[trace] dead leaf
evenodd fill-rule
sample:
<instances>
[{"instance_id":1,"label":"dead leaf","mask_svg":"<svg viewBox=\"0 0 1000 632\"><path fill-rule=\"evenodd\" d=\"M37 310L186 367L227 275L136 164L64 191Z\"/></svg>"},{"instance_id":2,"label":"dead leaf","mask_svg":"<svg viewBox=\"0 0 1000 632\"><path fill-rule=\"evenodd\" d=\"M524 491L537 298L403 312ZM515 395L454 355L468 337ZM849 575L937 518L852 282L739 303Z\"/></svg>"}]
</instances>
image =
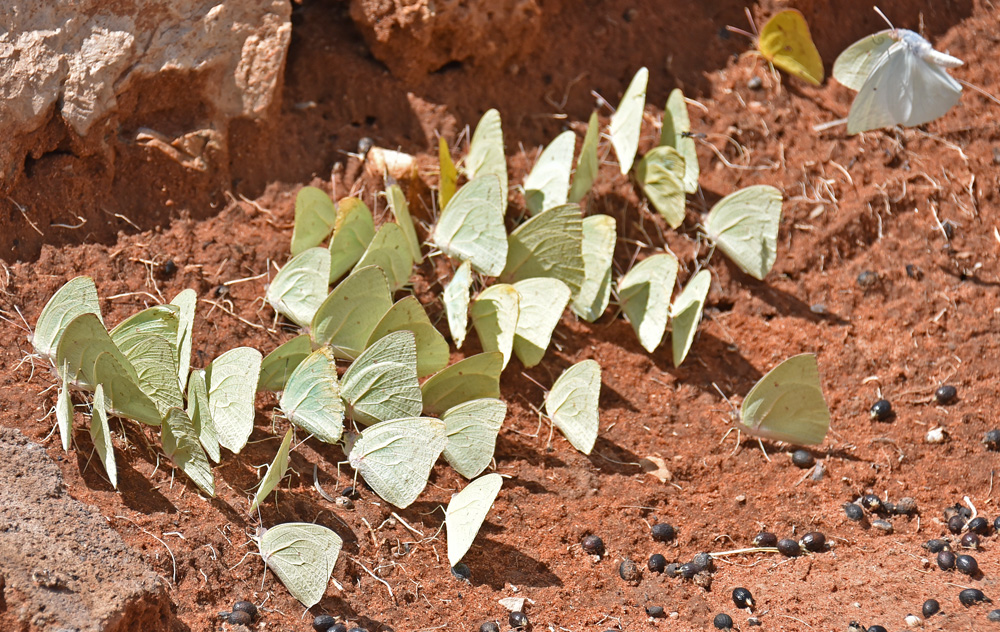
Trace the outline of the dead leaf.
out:
<instances>
[{"instance_id":1,"label":"dead leaf","mask_svg":"<svg viewBox=\"0 0 1000 632\"><path fill-rule=\"evenodd\" d=\"M655 477L664 483L672 481L672 474L666 466L666 462L660 457L651 455L644 458L640 459L639 464L645 472Z\"/></svg>"}]
</instances>

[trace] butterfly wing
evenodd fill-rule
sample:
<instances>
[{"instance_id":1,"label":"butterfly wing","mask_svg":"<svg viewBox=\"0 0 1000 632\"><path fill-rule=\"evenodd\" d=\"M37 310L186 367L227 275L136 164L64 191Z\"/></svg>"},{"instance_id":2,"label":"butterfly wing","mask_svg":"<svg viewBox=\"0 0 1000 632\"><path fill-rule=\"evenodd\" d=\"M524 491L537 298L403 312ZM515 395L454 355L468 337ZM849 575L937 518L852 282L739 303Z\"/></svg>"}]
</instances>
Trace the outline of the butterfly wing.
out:
<instances>
[{"instance_id":1,"label":"butterfly wing","mask_svg":"<svg viewBox=\"0 0 1000 632\"><path fill-rule=\"evenodd\" d=\"M833 68L833 76L839 83L855 91L859 91L887 51L897 42L891 36L891 30L885 30L860 39L842 52L835 61Z\"/></svg>"},{"instance_id":2,"label":"butterfly wing","mask_svg":"<svg viewBox=\"0 0 1000 632\"><path fill-rule=\"evenodd\" d=\"M601 380L601 367L595 360L584 360L566 369L554 383L544 402L545 410L552 422L575 448L585 454L590 454L596 442L599 428L599 412L598 408Z\"/></svg>"},{"instance_id":3,"label":"butterfly wing","mask_svg":"<svg viewBox=\"0 0 1000 632\"><path fill-rule=\"evenodd\" d=\"M829 428L830 416L823 394L815 354L800 354L786 360L767 373L749 392L741 407L740 416L746 431L755 436L800 445L814 445L822 442Z\"/></svg>"},{"instance_id":4,"label":"butterfly wing","mask_svg":"<svg viewBox=\"0 0 1000 632\"><path fill-rule=\"evenodd\" d=\"M913 96L910 86L910 76L915 58L902 43L897 43L890 48L872 71L858 93L851 107L848 118L848 135L895 125L902 123L911 113Z\"/></svg>"},{"instance_id":5,"label":"butterfly wing","mask_svg":"<svg viewBox=\"0 0 1000 632\"><path fill-rule=\"evenodd\" d=\"M623 175L628 173L632 166L638 147L645 103L648 78L648 69L644 67L638 70L625 92L616 112L612 115L609 128L611 142L620 163L620 170Z\"/></svg>"},{"instance_id":6,"label":"butterfly wing","mask_svg":"<svg viewBox=\"0 0 1000 632\"><path fill-rule=\"evenodd\" d=\"M470 549L478 533L502 486L503 479L499 474L491 473L477 479L468 485L463 490L452 496L446 511L447 544L449 564L454 567Z\"/></svg>"},{"instance_id":7,"label":"butterfly wing","mask_svg":"<svg viewBox=\"0 0 1000 632\"><path fill-rule=\"evenodd\" d=\"M771 269L776 258L777 239L782 205L782 196L780 190L767 185L756 185L742 189L724 197L711 210L705 224L710 238L740 269L761 281Z\"/></svg>"},{"instance_id":8,"label":"butterfly wing","mask_svg":"<svg viewBox=\"0 0 1000 632\"><path fill-rule=\"evenodd\" d=\"M943 66L915 57L911 74L911 89L913 96L913 101L910 116L901 123L907 126L915 126L932 121L945 115L960 100L962 88L960 83L948 74Z\"/></svg>"},{"instance_id":9,"label":"butterfly wing","mask_svg":"<svg viewBox=\"0 0 1000 632\"><path fill-rule=\"evenodd\" d=\"M797 10L789 9L780 12L771 18L762 29L758 43L758 47L765 58L781 69L813 85L820 85L824 77L823 62L811 37L808 25L803 15Z\"/></svg>"}]
</instances>

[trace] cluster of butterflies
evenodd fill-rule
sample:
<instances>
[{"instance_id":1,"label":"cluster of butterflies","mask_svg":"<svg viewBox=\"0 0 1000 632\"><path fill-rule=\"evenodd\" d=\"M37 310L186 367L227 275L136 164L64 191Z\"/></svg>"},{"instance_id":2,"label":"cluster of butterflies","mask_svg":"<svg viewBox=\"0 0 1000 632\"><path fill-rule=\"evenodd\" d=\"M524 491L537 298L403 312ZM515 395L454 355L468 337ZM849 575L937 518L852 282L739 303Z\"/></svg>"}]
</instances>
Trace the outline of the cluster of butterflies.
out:
<instances>
[{"instance_id":1,"label":"cluster of butterflies","mask_svg":"<svg viewBox=\"0 0 1000 632\"><path fill-rule=\"evenodd\" d=\"M854 43L839 55L833 66L833 76L843 85L858 93L850 109L847 124L848 133L853 134L890 126L915 126L932 121L946 114L960 100L962 85L946 72L963 64L960 59L935 50L927 40L913 31L893 28L890 22L890 28L866 37ZM820 85L824 77L823 62L813 41L806 21L801 13L792 8L775 14L764 26L757 41L758 51L773 65L814 85Z\"/></svg>"}]
</instances>

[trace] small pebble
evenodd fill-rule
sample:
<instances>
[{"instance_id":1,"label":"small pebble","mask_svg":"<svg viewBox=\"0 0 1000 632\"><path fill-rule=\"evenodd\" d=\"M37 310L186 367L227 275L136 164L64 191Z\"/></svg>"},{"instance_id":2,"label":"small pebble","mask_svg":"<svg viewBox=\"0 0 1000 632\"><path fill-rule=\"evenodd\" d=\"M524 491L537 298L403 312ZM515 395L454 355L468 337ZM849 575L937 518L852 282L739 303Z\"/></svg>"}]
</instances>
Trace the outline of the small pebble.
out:
<instances>
[{"instance_id":1,"label":"small pebble","mask_svg":"<svg viewBox=\"0 0 1000 632\"><path fill-rule=\"evenodd\" d=\"M461 562L451 568L452 575L460 580L467 581L471 578L471 570L467 564Z\"/></svg>"},{"instance_id":2,"label":"small pebble","mask_svg":"<svg viewBox=\"0 0 1000 632\"><path fill-rule=\"evenodd\" d=\"M343 496L339 496L334 499L335 505L346 510L354 510L354 502L349 497Z\"/></svg>"},{"instance_id":3,"label":"small pebble","mask_svg":"<svg viewBox=\"0 0 1000 632\"><path fill-rule=\"evenodd\" d=\"M515 629L523 629L529 627L529 621L527 616L522 611L512 611L507 618L510 626Z\"/></svg>"},{"instance_id":4,"label":"small pebble","mask_svg":"<svg viewBox=\"0 0 1000 632\"><path fill-rule=\"evenodd\" d=\"M804 535L800 541L800 545L807 550L813 552L820 552L826 550L826 538L824 534L820 532L811 532Z\"/></svg>"},{"instance_id":5,"label":"small pebble","mask_svg":"<svg viewBox=\"0 0 1000 632\"><path fill-rule=\"evenodd\" d=\"M806 450L800 449L793 452L792 457L792 461L794 465L800 468L805 469L812 467L815 463L815 459L811 453Z\"/></svg>"},{"instance_id":6,"label":"small pebble","mask_svg":"<svg viewBox=\"0 0 1000 632\"><path fill-rule=\"evenodd\" d=\"M747 85L748 89L756 91L762 89L762 81L760 77L754 76L748 81Z\"/></svg>"},{"instance_id":7,"label":"small pebble","mask_svg":"<svg viewBox=\"0 0 1000 632\"><path fill-rule=\"evenodd\" d=\"M979 568L977 560L972 555L957 555L955 562L955 566L958 571L969 576L976 576L979 572Z\"/></svg>"},{"instance_id":8,"label":"small pebble","mask_svg":"<svg viewBox=\"0 0 1000 632\"><path fill-rule=\"evenodd\" d=\"M967 526L968 530L979 535L985 536L989 535L989 531L990 527L989 522L984 516L979 516L969 521Z\"/></svg>"},{"instance_id":9,"label":"small pebble","mask_svg":"<svg viewBox=\"0 0 1000 632\"><path fill-rule=\"evenodd\" d=\"M662 542L668 542L674 540L676 536L676 530L672 525L665 523L659 523L652 526L651 531L652 537L655 541Z\"/></svg>"},{"instance_id":10,"label":"small pebble","mask_svg":"<svg viewBox=\"0 0 1000 632\"><path fill-rule=\"evenodd\" d=\"M963 517L959 515L955 515L948 519L948 528L951 533L956 535L961 533L965 527L966 523Z\"/></svg>"},{"instance_id":11,"label":"small pebble","mask_svg":"<svg viewBox=\"0 0 1000 632\"><path fill-rule=\"evenodd\" d=\"M985 444L988 450L995 451L1000 450L1000 430L994 429L985 433L983 444Z\"/></svg>"},{"instance_id":12,"label":"small pebble","mask_svg":"<svg viewBox=\"0 0 1000 632\"><path fill-rule=\"evenodd\" d=\"M733 619L729 615L724 613L720 613L714 617L713 622L714 627L720 630L731 630L733 626Z\"/></svg>"},{"instance_id":13,"label":"small pebble","mask_svg":"<svg viewBox=\"0 0 1000 632\"><path fill-rule=\"evenodd\" d=\"M935 392L935 398L938 403L944 405L952 403L957 396L957 389L952 385L945 384L937 388Z\"/></svg>"},{"instance_id":14,"label":"small pebble","mask_svg":"<svg viewBox=\"0 0 1000 632\"><path fill-rule=\"evenodd\" d=\"M680 568L681 565L677 563L671 563L666 566L665 571L666 576L671 578L675 578L681 575Z\"/></svg>"},{"instance_id":15,"label":"small pebble","mask_svg":"<svg viewBox=\"0 0 1000 632\"><path fill-rule=\"evenodd\" d=\"M795 557L801 554L799 543L792 539L785 539L779 540L776 546L779 552L786 557Z\"/></svg>"},{"instance_id":16,"label":"small pebble","mask_svg":"<svg viewBox=\"0 0 1000 632\"><path fill-rule=\"evenodd\" d=\"M581 544L584 551L589 554L594 555L603 556L605 552L605 547L602 539L595 535L589 535L584 537Z\"/></svg>"},{"instance_id":17,"label":"small pebble","mask_svg":"<svg viewBox=\"0 0 1000 632\"><path fill-rule=\"evenodd\" d=\"M929 430L925 437L926 442L930 444L940 444L944 443L948 440L949 436L945 429L940 427Z\"/></svg>"},{"instance_id":18,"label":"small pebble","mask_svg":"<svg viewBox=\"0 0 1000 632\"><path fill-rule=\"evenodd\" d=\"M621 578L628 582L638 582L641 578L641 573L636 564L630 558L626 558L620 563L618 571Z\"/></svg>"},{"instance_id":19,"label":"small pebble","mask_svg":"<svg viewBox=\"0 0 1000 632\"><path fill-rule=\"evenodd\" d=\"M905 269L907 276L913 279L918 280L922 279L923 275L922 270L918 266L911 264L906 264Z\"/></svg>"},{"instance_id":20,"label":"small pebble","mask_svg":"<svg viewBox=\"0 0 1000 632\"><path fill-rule=\"evenodd\" d=\"M357 153L361 155L362 159L363 159L374 145L373 139L369 137L362 137L358 142Z\"/></svg>"},{"instance_id":21,"label":"small pebble","mask_svg":"<svg viewBox=\"0 0 1000 632\"><path fill-rule=\"evenodd\" d=\"M856 281L858 286L865 290L870 289L878 283L879 279L878 274L870 270L864 270L858 274Z\"/></svg>"},{"instance_id":22,"label":"small pebble","mask_svg":"<svg viewBox=\"0 0 1000 632\"><path fill-rule=\"evenodd\" d=\"M821 481L825 473L825 468L822 463L818 463L815 467L810 477L814 481Z\"/></svg>"},{"instance_id":23,"label":"small pebble","mask_svg":"<svg viewBox=\"0 0 1000 632\"><path fill-rule=\"evenodd\" d=\"M698 586L706 590L710 590L713 582L713 574L707 571L697 572L693 578L693 583Z\"/></svg>"},{"instance_id":24,"label":"small pebble","mask_svg":"<svg viewBox=\"0 0 1000 632\"><path fill-rule=\"evenodd\" d=\"M253 618L247 612L241 611L232 611L228 617L228 622L234 625L243 625L247 626L253 624Z\"/></svg>"},{"instance_id":25,"label":"small pebble","mask_svg":"<svg viewBox=\"0 0 1000 632\"><path fill-rule=\"evenodd\" d=\"M907 614L904 620L908 627L914 628L923 626L923 622L921 618L915 615L911 614Z\"/></svg>"},{"instance_id":26,"label":"small pebble","mask_svg":"<svg viewBox=\"0 0 1000 632\"><path fill-rule=\"evenodd\" d=\"M999 516L994 520L993 525L993 529L995 533L1000 533L1000 516Z\"/></svg>"},{"instance_id":27,"label":"small pebble","mask_svg":"<svg viewBox=\"0 0 1000 632\"><path fill-rule=\"evenodd\" d=\"M500 627L496 622L490 621L488 622L484 622L479 628L479 632L500 632Z\"/></svg>"},{"instance_id":28,"label":"small pebble","mask_svg":"<svg viewBox=\"0 0 1000 632\"><path fill-rule=\"evenodd\" d=\"M323 614L315 617L312 624L312 627L315 632L327 632L337 623L333 616L327 614Z\"/></svg>"},{"instance_id":29,"label":"small pebble","mask_svg":"<svg viewBox=\"0 0 1000 632\"><path fill-rule=\"evenodd\" d=\"M962 604L968 607L983 601L991 602L981 590L971 588L962 590L959 594L959 599Z\"/></svg>"},{"instance_id":30,"label":"small pebble","mask_svg":"<svg viewBox=\"0 0 1000 632\"><path fill-rule=\"evenodd\" d=\"M647 565L649 570L656 573L663 573L666 568L667 564L665 557L660 554L652 554L648 560Z\"/></svg>"},{"instance_id":31,"label":"small pebble","mask_svg":"<svg viewBox=\"0 0 1000 632\"><path fill-rule=\"evenodd\" d=\"M995 609L988 612L987 619L992 622L1000 622L1000 609Z\"/></svg>"},{"instance_id":32,"label":"small pebble","mask_svg":"<svg viewBox=\"0 0 1000 632\"><path fill-rule=\"evenodd\" d=\"M168 259L163 265L159 267L157 271L161 277L165 278L173 276L177 271L177 265L172 259Z\"/></svg>"},{"instance_id":33,"label":"small pebble","mask_svg":"<svg viewBox=\"0 0 1000 632\"><path fill-rule=\"evenodd\" d=\"M881 531L886 535L892 534L894 530L892 523L886 520L877 519L872 521L871 524L872 527Z\"/></svg>"},{"instance_id":34,"label":"small pebble","mask_svg":"<svg viewBox=\"0 0 1000 632\"><path fill-rule=\"evenodd\" d=\"M885 399L880 399L871 406L869 413L871 418L878 421L885 421L891 418L893 414L891 403Z\"/></svg>"},{"instance_id":35,"label":"small pebble","mask_svg":"<svg viewBox=\"0 0 1000 632\"><path fill-rule=\"evenodd\" d=\"M755 616L753 617L749 617L747 620L747 624L750 626L761 626L762 624L761 620L757 617Z\"/></svg>"},{"instance_id":36,"label":"small pebble","mask_svg":"<svg viewBox=\"0 0 1000 632\"><path fill-rule=\"evenodd\" d=\"M950 571L955 568L956 556L950 551L941 551L937 556L937 563L940 569L946 571Z\"/></svg>"},{"instance_id":37,"label":"small pebble","mask_svg":"<svg viewBox=\"0 0 1000 632\"><path fill-rule=\"evenodd\" d=\"M251 619L256 620L258 613L256 605L249 601L242 600L236 602L233 606L233 611L240 611L245 612L250 615Z\"/></svg>"},{"instance_id":38,"label":"small pebble","mask_svg":"<svg viewBox=\"0 0 1000 632\"><path fill-rule=\"evenodd\" d=\"M846 515L849 520L857 522L864 520L864 512L861 506L854 503L845 503L843 507Z\"/></svg>"},{"instance_id":39,"label":"small pebble","mask_svg":"<svg viewBox=\"0 0 1000 632\"><path fill-rule=\"evenodd\" d=\"M963 535L960 541L960 545L964 548L969 549L979 549L979 536L975 532L969 531Z\"/></svg>"},{"instance_id":40,"label":"small pebble","mask_svg":"<svg viewBox=\"0 0 1000 632\"><path fill-rule=\"evenodd\" d=\"M927 599L922 606L922 614L924 618L928 618L932 616L940 611L940 605L938 601L933 599Z\"/></svg>"},{"instance_id":41,"label":"small pebble","mask_svg":"<svg viewBox=\"0 0 1000 632\"><path fill-rule=\"evenodd\" d=\"M737 607L742 609L754 607L754 601L751 592L746 588L742 587L738 587L733 590L732 597L734 603Z\"/></svg>"},{"instance_id":42,"label":"small pebble","mask_svg":"<svg viewBox=\"0 0 1000 632\"><path fill-rule=\"evenodd\" d=\"M759 532L754 538L752 542L755 547L772 547L776 546L778 539L775 534L768 532Z\"/></svg>"},{"instance_id":43,"label":"small pebble","mask_svg":"<svg viewBox=\"0 0 1000 632\"><path fill-rule=\"evenodd\" d=\"M862 625L856 621L851 621L848 625L848 632L866 632L866 628Z\"/></svg>"},{"instance_id":44,"label":"small pebble","mask_svg":"<svg viewBox=\"0 0 1000 632\"><path fill-rule=\"evenodd\" d=\"M663 607L657 606L646 606L645 609L647 615L654 618L661 618L666 615Z\"/></svg>"},{"instance_id":45,"label":"small pebble","mask_svg":"<svg viewBox=\"0 0 1000 632\"><path fill-rule=\"evenodd\" d=\"M933 539L926 542L923 546L926 549L931 553L935 554L945 550L949 547L949 543L945 540L941 539Z\"/></svg>"},{"instance_id":46,"label":"small pebble","mask_svg":"<svg viewBox=\"0 0 1000 632\"><path fill-rule=\"evenodd\" d=\"M917 503L915 499L911 497L905 497L896 502L894 510L897 515L913 515L917 510Z\"/></svg>"},{"instance_id":47,"label":"small pebble","mask_svg":"<svg viewBox=\"0 0 1000 632\"><path fill-rule=\"evenodd\" d=\"M347 631L348 632L367 632L369 631L365 628L361 627L354 627Z\"/></svg>"},{"instance_id":48,"label":"small pebble","mask_svg":"<svg viewBox=\"0 0 1000 632\"><path fill-rule=\"evenodd\" d=\"M955 226L950 220L946 220L941 223L941 227L946 237L949 241L954 238Z\"/></svg>"}]
</instances>

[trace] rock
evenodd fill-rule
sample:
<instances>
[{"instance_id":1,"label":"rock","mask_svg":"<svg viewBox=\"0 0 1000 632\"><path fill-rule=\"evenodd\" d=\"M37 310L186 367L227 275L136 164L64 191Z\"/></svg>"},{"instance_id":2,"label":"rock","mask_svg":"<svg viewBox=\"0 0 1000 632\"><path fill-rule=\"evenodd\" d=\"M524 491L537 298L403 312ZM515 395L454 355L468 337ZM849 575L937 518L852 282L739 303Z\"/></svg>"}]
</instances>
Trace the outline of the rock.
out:
<instances>
[{"instance_id":1,"label":"rock","mask_svg":"<svg viewBox=\"0 0 1000 632\"><path fill-rule=\"evenodd\" d=\"M226 174L229 168L229 123L238 118L257 120L277 108L291 33L291 3L281 0L126 0L110 3L93 0L29 3L16 11L5 11L6 21L0 33L0 193L9 195L13 190L43 228L55 219L32 207L33 189L17 186L34 178L49 180L52 175L71 171L82 177L90 173L95 188L108 187L114 181L119 163L124 160L163 160L164 156L188 170Z\"/></svg>"},{"instance_id":2,"label":"rock","mask_svg":"<svg viewBox=\"0 0 1000 632\"><path fill-rule=\"evenodd\" d=\"M406 2L378 0L351 0L350 14L376 58L387 66L393 74L405 80L417 80L452 63L479 65L502 68L517 58L524 58L531 53L531 43L542 37L543 20L540 0L473 0L466 2L451 0L410 0Z\"/></svg>"},{"instance_id":3,"label":"rock","mask_svg":"<svg viewBox=\"0 0 1000 632\"><path fill-rule=\"evenodd\" d=\"M31 442L18 430L0 427L0 558L3 562L5 608L0 609L0 630L52 630L69 629L84 632L166 631L171 629L173 618L166 585L118 535L96 509L74 500L66 491L58 469L41 447Z\"/></svg>"}]
</instances>

